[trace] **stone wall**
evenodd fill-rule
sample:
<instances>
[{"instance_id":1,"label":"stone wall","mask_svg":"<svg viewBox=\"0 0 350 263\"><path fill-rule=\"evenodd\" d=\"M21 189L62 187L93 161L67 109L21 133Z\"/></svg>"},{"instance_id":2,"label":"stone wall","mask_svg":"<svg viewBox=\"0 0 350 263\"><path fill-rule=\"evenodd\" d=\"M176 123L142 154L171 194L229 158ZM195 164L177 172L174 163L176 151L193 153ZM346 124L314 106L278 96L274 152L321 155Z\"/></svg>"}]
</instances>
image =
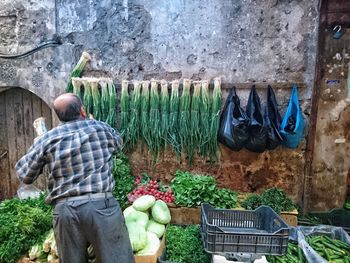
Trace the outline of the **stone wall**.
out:
<instances>
[{"instance_id":1,"label":"stone wall","mask_svg":"<svg viewBox=\"0 0 350 263\"><path fill-rule=\"evenodd\" d=\"M131 1L91 0L87 1L47 0L16 1L4 0L0 2L0 38L4 44L0 48L0 52L14 54L23 52L33 48L40 43L52 39L55 34L60 37L63 44L57 47L47 48L24 59L8 60L0 59L0 87L20 87L31 90L51 105L54 97L63 92L69 73L81 55L82 51L88 51L93 57L83 75L112 77L118 85L123 79L148 79L152 78L168 80L190 78L194 80L220 77L227 86L242 83L287 83L296 82L304 84L299 91L303 111L307 120L310 113L310 102L314 77L317 36L318 14L318 1L283 0L245 1L181 0L177 1L137 0ZM155 168L150 166L146 156L138 152L131 155L134 173L146 171L163 180L170 180L172 172L181 167L198 172L209 172L215 175L221 185L243 191L261 191L266 188L275 185L285 189L297 202L301 200L304 179L305 141L295 150L280 149L258 155L247 151L233 152L221 147L221 165L210 166L199 159L191 168L175 164L173 155L166 155ZM291 89L275 89L281 112L285 111ZM247 100L249 89L238 89L244 107ZM259 92L264 103L266 95L263 88Z\"/></svg>"}]
</instances>

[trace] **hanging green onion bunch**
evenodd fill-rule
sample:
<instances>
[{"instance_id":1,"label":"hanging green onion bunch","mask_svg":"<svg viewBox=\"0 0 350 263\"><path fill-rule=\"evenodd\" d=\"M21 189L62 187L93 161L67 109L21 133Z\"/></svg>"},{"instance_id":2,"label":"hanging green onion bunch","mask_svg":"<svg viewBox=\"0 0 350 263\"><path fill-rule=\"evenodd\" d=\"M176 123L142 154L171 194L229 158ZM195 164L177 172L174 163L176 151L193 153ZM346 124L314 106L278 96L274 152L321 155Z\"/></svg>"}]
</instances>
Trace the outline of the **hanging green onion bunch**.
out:
<instances>
[{"instance_id":1,"label":"hanging green onion bunch","mask_svg":"<svg viewBox=\"0 0 350 263\"><path fill-rule=\"evenodd\" d=\"M187 79L183 79L183 89L182 94L180 98L179 119L179 133L181 144L181 148L187 155L188 156L190 144L191 143L190 138L191 136L190 131L191 133L190 126L191 128L190 111L191 101L190 92L191 80Z\"/></svg>"},{"instance_id":2,"label":"hanging green onion bunch","mask_svg":"<svg viewBox=\"0 0 350 263\"><path fill-rule=\"evenodd\" d=\"M70 75L68 83L65 89L66 92L73 92L73 88L72 79L74 77L80 77L85 66L87 62L91 60L91 56L87 52L83 52L78 62L72 71Z\"/></svg>"},{"instance_id":3,"label":"hanging green onion bunch","mask_svg":"<svg viewBox=\"0 0 350 263\"><path fill-rule=\"evenodd\" d=\"M107 82L108 91L109 97L109 102L108 113L107 117L106 122L113 127L115 126L116 112L116 89L112 79L108 79Z\"/></svg>"},{"instance_id":4,"label":"hanging green onion bunch","mask_svg":"<svg viewBox=\"0 0 350 263\"><path fill-rule=\"evenodd\" d=\"M142 83L141 102L141 129L142 137L146 144L146 145L150 146L150 134L149 115L150 105L149 86L150 82L148 81L143 81Z\"/></svg>"},{"instance_id":5,"label":"hanging green onion bunch","mask_svg":"<svg viewBox=\"0 0 350 263\"><path fill-rule=\"evenodd\" d=\"M201 86L201 93L200 120L200 129L201 133L200 133L199 154L204 158L208 157L209 153L209 134L210 128L209 130L210 124L210 108L211 100L209 94L209 82L207 81L202 81Z\"/></svg>"},{"instance_id":6,"label":"hanging green onion bunch","mask_svg":"<svg viewBox=\"0 0 350 263\"><path fill-rule=\"evenodd\" d=\"M168 140L170 143L178 158L179 160L181 153L181 145L179 133L179 122L178 118L179 114L179 105L180 101L179 94L179 81L177 80L173 80L171 86L170 108L169 119Z\"/></svg>"},{"instance_id":7,"label":"hanging green onion bunch","mask_svg":"<svg viewBox=\"0 0 350 263\"><path fill-rule=\"evenodd\" d=\"M130 109L130 118L128 131L129 137L130 138L128 148L131 150L136 146L138 141L140 138L140 134L141 116L140 118L141 110L141 84L138 80L133 83L133 91L131 96Z\"/></svg>"},{"instance_id":8,"label":"hanging green onion bunch","mask_svg":"<svg viewBox=\"0 0 350 263\"><path fill-rule=\"evenodd\" d=\"M88 80L89 79L83 78L85 79L82 79L84 89L83 102L84 107L86 112L88 116L86 117L89 117L89 114L93 114L93 102L92 91L90 83Z\"/></svg>"},{"instance_id":9,"label":"hanging green onion bunch","mask_svg":"<svg viewBox=\"0 0 350 263\"><path fill-rule=\"evenodd\" d=\"M151 80L150 104L150 112L149 116L150 128L150 143L149 147L151 151L155 158L157 158L159 154L161 146L161 136L160 123L161 125L160 116L160 99L158 89L158 82L155 80Z\"/></svg>"},{"instance_id":10,"label":"hanging green onion bunch","mask_svg":"<svg viewBox=\"0 0 350 263\"><path fill-rule=\"evenodd\" d=\"M214 81L214 87L213 91L211 108L210 125L210 130L209 147L210 157L212 161L216 161L218 160L217 147L218 147L217 138L219 126L222 95L221 88L221 81L219 78L215 78Z\"/></svg>"},{"instance_id":11,"label":"hanging green onion bunch","mask_svg":"<svg viewBox=\"0 0 350 263\"><path fill-rule=\"evenodd\" d=\"M168 142L168 138L169 120L169 100L168 83L166 80L162 80L161 83L161 96L160 100L161 108L161 136L162 146L163 146L165 150Z\"/></svg>"},{"instance_id":12,"label":"hanging green onion bunch","mask_svg":"<svg viewBox=\"0 0 350 263\"><path fill-rule=\"evenodd\" d=\"M101 89L101 120L105 122L107 121L107 119L109 111L109 93L107 85L107 80L105 79L101 79L99 82Z\"/></svg>"},{"instance_id":13,"label":"hanging green onion bunch","mask_svg":"<svg viewBox=\"0 0 350 263\"><path fill-rule=\"evenodd\" d=\"M197 81L195 81L194 83L193 81L194 88L191 102L190 121L190 131L189 138L190 143L188 149L188 156L189 162L191 165L196 150L199 146L200 140L200 118L201 96L201 82Z\"/></svg>"},{"instance_id":14,"label":"hanging green onion bunch","mask_svg":"<svg viewBox=\"0 0 350 263\"><path fill-rule=\"evenodd\" d=\"M121 107L121 126L120 128L123 139L125 144L129 143L128 131L129 117L129 101L128 86L129 82L127 80L123 80L122 82L121 99L120 103Z\"/></svg>"},{"instance_id":15,"label":"hanging green onion bunch","mask_svg":"<svg viewBox=\"0 0 350 263\"><path fill-rule=\"evenodd\" d=\"M81 98L81 87L82 83L80 78L72 78L73 91L73 95L74 94Z\"/></svg>"},{"instance_id":16,"label":"hanging green onion bunch","mask_svg":"<svg viewBox=\"0 0 350 263\"><path fill-rule=\"evenodd\" d=\"M91 88L93 101L93 115L94 119L99 120L101 120L101 96L99 90L98 83L98 79L94 78L90 78L89 80Z\"/></svg>"}]
</instances>

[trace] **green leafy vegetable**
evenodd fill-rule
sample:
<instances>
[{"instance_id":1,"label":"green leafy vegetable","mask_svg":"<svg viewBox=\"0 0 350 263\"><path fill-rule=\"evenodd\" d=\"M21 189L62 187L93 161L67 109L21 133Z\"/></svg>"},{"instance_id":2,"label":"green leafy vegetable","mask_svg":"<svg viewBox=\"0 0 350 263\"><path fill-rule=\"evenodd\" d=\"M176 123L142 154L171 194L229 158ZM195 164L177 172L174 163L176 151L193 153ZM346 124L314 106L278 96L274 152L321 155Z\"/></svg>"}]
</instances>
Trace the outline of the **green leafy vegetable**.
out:
<instances>
[{"instance_id":1,"label":"green leafy vegetable","mask_svg":"<svg viewBox=\"0 0 350 263\"><path fill-rule=\"evenodd\" d=\"M46 236L46 234L52 226L51 206L44 203L45 195L42 194L39 198L33 199L20 200L17 198L3 201L0 205L0 262L3 263L15 262L33 246L42 242Z\"/></svg>"},{"instance_id":2,"label":"green leafy vegetable","mask_svg":"<svg viewBox=\"0 0 350 263\"><path fill-rule=\"evenodd\" d=\"M166 240L167 238L166 247L166 260L173 262L190 263L210 263L210 257L204 250L201 238L199 225L181 226L170 225L167 229L166 234Z\"/></svg>"},{"instance_id":3,"label":"green leafy vegetable","mask_svg":"<svg viewBox=\"0 0 350 263\"><path fill-rule=\"evenodd\" d=\"M113 195L118 201L122 209L126 208L129 204L127 197L127 194L131 192L134 189L135 185L135 180L133 176L131 174L130 166L128 158L123 154L121 153L115 158L113 170L113 175L116 182L115 186L113 190Z\"/></svg>"},{"instance_id":4,"label":"green leafy vegetable","mask_svg":"<svg viewBox=\"0 0 350 263\"><path fill-rule=\"evenodd\" d=\"M208 203L218 208L233 208L237 206L237 193L228 189L221 189L217 187L215 179L211 176L199 175L192 174L189 172L177 171L170 185L171 188L175 196L175 200L174 203L181 206L190 207L194 207L199 206L203 203Z\"/></svg>"},{"instance_id":5,"label":"green leafy vegetable","mask_svg":"<svg viewBox=\"0 0 350 263\"><path fill-rule=\"evenodd\" d=\"M242 207L246 209L253 210L257 208L261 205L265 205L269 206L273 209L278 213L283 212L293 211L295 209L295 205L291 199L286 195L282 189L279 189L274 187L266 190L259 196L255 194L249 196L241 203Z\"/></svg>"}]
</instances>

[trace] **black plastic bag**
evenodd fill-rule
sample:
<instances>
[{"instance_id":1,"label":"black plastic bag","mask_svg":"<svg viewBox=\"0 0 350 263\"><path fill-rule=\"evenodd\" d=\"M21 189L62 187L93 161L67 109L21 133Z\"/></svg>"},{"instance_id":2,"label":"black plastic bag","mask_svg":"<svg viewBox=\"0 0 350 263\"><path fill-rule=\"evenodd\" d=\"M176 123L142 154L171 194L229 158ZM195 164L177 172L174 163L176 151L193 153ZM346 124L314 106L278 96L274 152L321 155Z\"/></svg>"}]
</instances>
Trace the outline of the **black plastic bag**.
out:
<instances>
[{"instance_id":1,"label":"black plastic bag","mask_svg":"<svg viewBox=\"0 0 350 263\"><path fill-rule=\"evenodd\" d=\"M267 130L265 124L264 116L261 108L260 99L256 91L255 85L253 85L249 95L246 111L247 115L250 120L248 129L249 133L249 138L245 146L248 150L259 153L263 152L266 148L267 134Z\"/></svg>"},{"instance_id":2,"label":"black plastic bag","mask_svg":"<svg viewBox=\"0 0 350 263\"><path fill-rule=\"evenodd\" d=\"M283 142L283 139L279 131L282 119L280 113L279 115L278 107L275 95L273 90L271 86L269 85L268 84L267 99L267 103L265 109L265 122L267 130L267 137L266 148L270 150L273 150Z\"/></svg>"},{"instance_id":3,"label":"black plastic bag","mask_svg":"<svg viewBox=\"0 0 350 263\"><path fill-rule=\"evenodd\" d=\"M234 86L230 91L224 106L220 119L220 123L218 135L218 141L226 146L232 150L239 151L244 145L249 137L248 132L248 126L249 120L243 109L240 106L240 101L236 93L236 89Z\"/></svg>"}]
</instances>

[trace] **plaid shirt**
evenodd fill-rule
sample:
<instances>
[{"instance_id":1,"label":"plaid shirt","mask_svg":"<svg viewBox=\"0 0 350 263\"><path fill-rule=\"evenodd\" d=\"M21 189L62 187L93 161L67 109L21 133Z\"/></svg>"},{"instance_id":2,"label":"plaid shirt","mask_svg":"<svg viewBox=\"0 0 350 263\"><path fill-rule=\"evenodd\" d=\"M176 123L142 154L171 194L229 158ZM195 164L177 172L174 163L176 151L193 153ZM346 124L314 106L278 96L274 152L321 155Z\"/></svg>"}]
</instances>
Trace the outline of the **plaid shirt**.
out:
<instances>
[{"instance_id":1,"label":"plaid shirt","mask_svg":"<svg viewBox=\"0 0 350 263\"><path fill-rule=\"evenodd\" d=\"M119 134L112 128L108 125L100 121L83 119L64 123L42 135L30 148L27 154L20 159L15 166L19 177L26 184L32 184L42 172L43 167L47 164L49 172L49 180L48 184L49 194L46 200L48 204L59 198L83 195L89 193L100 193L111 192L115 184L112 174L113 162L113 155L121 146L121 140Z\"/></svg>"}]
</instances>

